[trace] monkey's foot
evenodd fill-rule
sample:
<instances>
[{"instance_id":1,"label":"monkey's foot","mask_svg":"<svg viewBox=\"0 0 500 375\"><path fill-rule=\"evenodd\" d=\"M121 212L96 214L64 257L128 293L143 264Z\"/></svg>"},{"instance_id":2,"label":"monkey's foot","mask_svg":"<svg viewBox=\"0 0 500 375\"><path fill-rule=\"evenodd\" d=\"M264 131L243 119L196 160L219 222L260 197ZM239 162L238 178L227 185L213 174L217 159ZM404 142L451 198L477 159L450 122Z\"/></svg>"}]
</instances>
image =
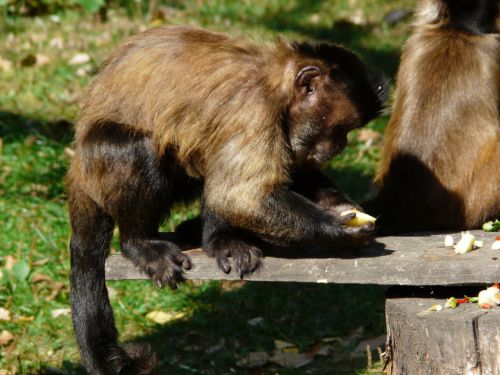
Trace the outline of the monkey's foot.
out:
<instances>
[{"instance_id":1,"label":"monkey's foot","mask_svg":"<svg viewBox=\"0 0 500 375\"><path fill-rule=\"evenodd\" d=\"M174 244L168 241L167 240L138 240L122 243L122 252L129 258L144 272L150 277L155 284L161 288L166 285L175 290L178 283L184 281L183 274L184 270L188 270L192 267L190 258L185 254Z\"/></svg>"},{"instance_id":2,"label":"monkey's foot","mask_svg":"<svg viewBox=\"0 0 500 375\"><path fill-rule=\"evenodd\" d=\"M251 274L257 270L262 264L263 253L260 249L238 238L224 235L213 239L208 243L202 246L203 250L210 256L215 257L218 265L221 270L226 273L230 273L232 268L229 259L231 256L236 271L242 279L246 276Z\"/></svg>"}]
</instances>

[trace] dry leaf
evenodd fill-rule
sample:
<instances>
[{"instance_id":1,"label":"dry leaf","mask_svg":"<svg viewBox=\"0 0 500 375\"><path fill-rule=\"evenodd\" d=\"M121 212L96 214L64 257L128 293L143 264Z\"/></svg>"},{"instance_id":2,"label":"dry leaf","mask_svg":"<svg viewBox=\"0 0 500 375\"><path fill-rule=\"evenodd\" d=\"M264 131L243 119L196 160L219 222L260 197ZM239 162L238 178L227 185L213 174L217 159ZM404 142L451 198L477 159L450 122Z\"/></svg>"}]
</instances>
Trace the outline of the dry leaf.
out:
<instances>
[{"instance_id":1,"label":"dry leaf","mask_svg":"<svg viewBox=\"0 0 500 375\"><path fill-rule=\"evenodd\" d=\"M261 326L264 322L264 318L262 317L257 317L252 319L251 319L247 321L247 324L250 326L256 327L257 326Z\"/></svg>"},{"instance_id":2,"label":"dry leaf","mask_svg":"<svg viewBox=\"0 0 500 375\"><path fill-rule=\"evenodd\" d=\"M367 142L369 141L373 143L375 141L381 138L382 134L373 130L369 128L364 128L360 130L359 131L357 138L359 142Z\"/></svg>"},{"instance_id":3,"label":"dry leaf","mask_svg":"<svg viewBox=\"0 0 500 375\"><path fill-rule=\"evenodd\" d=\"M207 348L204 352L206 354L211 354L219 351L224 348L225 343L225 339L223 337L220 341L219 339L219 343L215 345L213 345Z\"/></svg>"},{"instance_id":4,"label":"dry leaf","mask_svg":"<svg viewBox=\"0 0 500 375\"><path fill-rule=\"evenodd\" d=\"M14 340L14 336L8 331L6 330L4 330L0 332L0 346L5 346L9 344Z\"/></svg>"},{"instance_id":5,"label":"dry leaf","mask_svg":"<svg viewBox=\"0 0 500 375\"><path fill-rule=\"evenodd\" d=\"M0 321L10 321L11 319L11 312L8 310L0 307Z\"/></svg>"},{"instance_id":6,"label":"dry leaf","mask_svg":"<svg viewBox=\"0 0 500 375\"><path fill-rule=\"evenodd\" d=\"M50 64L51 60L49 56L42 54L38 54L38 53L35 55L36 59L36 65L39 67Z\"/></svg>"},{"instance_id":7,"label":"dry leaf","mask_svg":"<svg viewBox=\"0 0 500 375\"><path fill-rule=\"evenodd\" d=\"M146 318L158 324L165 324L171 321L177 320L182 318L186 316L188 314L185 312L170 312L156 311L152 311L146 315Z\"/></svg>"},{"instance_id":8,"label":"dry leaf","mask_svg":"<svg viewBox=\"0 0 500 375\"><path fill-rule=\"evenodd\" d=\"M32 265L34 267L36 267L44 265L48 263L49 262L49 258L43 258L45 259L38 260L33 262Z\"/></svg>"},{"instance_id":9,"label":"dry leaf","mask_svg":"<svg viewBox=\"0 0 500 375\"><path fill-rule=\"evenodd\" d=\"M312 362L314 360L305 354L301 353L284 353L277 350L269 360L283 367L292 368L298 368L306 365Z\"/></svg>"},{"instance_id":10,"label":"dry leaf","mask_svg":"<svg viewBox=\"0 0 500 375\"><path fill-rule=\"evenodd\" d=\"M248 355L241 359L235 364L240 367L252 368L261 367L265 365L268 361L269 358L267 353L265 352L249 352Z\"/></svg>"},{"instance_id":11,"label":"dry leaf","mask_svg":"<svg viewBox=\"0 0 500 375\"><path fill-rule=\"evenodd\" d=\"M34 320L36 318L33 316L20 316L15 319L16 324L17 323L21 323L30 322Z\"/></svg>"},{"instance_id":12,"label":"dry leaf","mask_svg":"<svg viewBox=\"0 0 500 375\"><path fill-rule=\"evenodd\" d=\"M43 274L39 273L35 273L32 278L31 280L33 284L35 284L41 282L51 282L52 280L50 276Z\"/></svg>"},{"instance_id":13,"label":"dry leaf","mask_svg":"<svg viewBox=\"0 0 500 375\"><path fill-rule=\"evenodd\" d=\"M4 268L8 270L12 270L13 267L16 262L15 258L11 255L6 255L4 259L5 259L5 263Z\"/></svg>"},{"instance_id":14,"label":"dry leaf","mask_svg":"<svg viewBox=\"0 0 500 375\"><path fill-rule=\"evenodd\" d=\"M277 340L274 340L275 348L279 350L281 350L285 348L295 347L295 345L291 343L285 341L279 340L275 339Z\"/></svg>"},{"instance_id":15,"label":"dry leaf","mask_svg":"<svg viewBox=\"0 0 500 375\"><path fill-rule=\"evenodd\" d=\"M90 55L89 55L85 53L79 53L75 55L68 61L69 65L79 65L84 64L90 62L91 59Z\"/></svg>"},{"instance_id":16,"label":"dry leaf","mask_svg":"<svg viewBox=\"0 0 500 375\"><path fill-rule=\"evenodd\" d=\"M54 282L52 285L52 291L50 295L46 298L47 301L51 301L55 299L65 287L65 284L62 282Z\"/></svg>"},{"instance_id":17,"label":"dry leaf","mask_svg":"<svg viewBox=\"0 0 500 375\"><path fill-rule=\"evenodd\" d=\"M13 64L10 60L4 59L1 56L0 58L0 71L8 72L12 70Z\"/></svg>"},{"instance_id":18,"label":"dry leaf","mask_svg":"<svg viewBox=\"0 0 500 375\"><path fill-rule=\"evenodd\" d=\"M59 49L63 49L64 47L64 42L62 38L60 37L55 37L50 40L49 45L52 48Z\"/></svg>"},{"instance_id":19,"label":"dry leaf","mask_svg":"<svg viewBox=\"0 0 500 375\"><path fill-rule=\"evenodd\" d=\"M71 315L71 309L69 308L61 308L59 309L55 309L51 311L51 314L52 318L57 318L61 316L67 316Z\"/></svg>"},{"instance_id":20,"label":"dry leaf","mask_svg":"<svg viewBox=\"0 0 500 375\"><path fill-rule=\"evenodd\" d=\"M378 347L384 347L386 343L386 336L385 334L375 338L367 340L364 340L359 343L355 349L353 353L356 354L364 354L367 346L374 349Z\"/></svg>"},{"instance_id":21,"label":"dry leaf","mask_svg":"<svg viewBox=\"0 0 500 375\"><path fill-rule=\"evenodd\" d=\"M330 345L324 345L320 343L318 343L306 352L306 356L307 355L311 357L320 356L326 356L331 352L332 348Z\"/></svg>"}]
</instances>

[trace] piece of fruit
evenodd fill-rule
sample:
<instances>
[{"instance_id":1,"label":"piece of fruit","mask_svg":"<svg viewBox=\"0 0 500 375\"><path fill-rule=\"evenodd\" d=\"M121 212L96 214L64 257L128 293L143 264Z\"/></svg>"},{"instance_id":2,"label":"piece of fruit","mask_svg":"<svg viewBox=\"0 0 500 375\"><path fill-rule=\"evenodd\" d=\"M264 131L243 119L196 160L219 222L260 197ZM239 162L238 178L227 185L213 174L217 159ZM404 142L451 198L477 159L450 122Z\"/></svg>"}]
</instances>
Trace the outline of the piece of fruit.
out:
<instances>
[{"instance_id":1,"label":"piece of fruit","mask_svg":"<svg viewBox=\"0 0 500 375\"><path fill-rule=\"evenodd\" d=\"M444 246L446 247L450 247L454 246L454 241L452 236L451 235L447 235L445 238L444 242Z\"/></svg>"},{"instance_id":2,"label":"piece of fruit","mask_svg":"<svg viewBox=\"0 0 500 375\"><path fill-rule=\"evenodd\" d=\"M362 226L366 224L371 224L375 223L376 220L377 219L363 212L354 209L350 210L346 210L339 215L344 216L355 212L356 216L347 222L346 225L358 227L358 226Z\"/></svg>"},{"instance_id":3,"label":"piece of fruit","mask_svg":"<svg viewBox=\"0 0 500 375\"><path fill-rule=\"evenodd\" d=\"M453 297L452 297L448 299L447 299L445 304L445 308L449 308L454 309L458 306L457 299Z\"/></svg>"},{"instance_id":4,"label":"piece of fruit","mask_svg":"<svg viewBox=\"0 0 500 375\"><path fill-rule=\"evenodd\" d=\"M491 248L491 249L496 250L500 250L500 240L496 240L492 243Z\"/></svg>"},{"instance_id":5,"label":"piece of fruit","mask_svg":"<svg viewBox=\"0 0 500 375\"><path fill-rule=\"evenodd\" d=\"M482 229L485 231L490 232L499 231L500 229L500 222L498 219L494 221L489 221L483 224Z\"/></svg>"},{"instance_id":6,"label":"piece of fruit","mask_svg":"<svg viewBox=\"0 0 500 375\"><path fill-rule=\"evenodd\" d=\"M475 238L475 236L471 234L471 233L467 231L468 232L462 232L462 236L459 242L456 244L455 249L455 253L458 254L464 254L473 250Z\"/></svg>"},{"instance_id":7,"label":"piece of fruit","mask_svg":"<svg viewBox=\"0 0 500 375\"><path fill-rule=\"evenodd\" d=\"M486 304L493 306L494 305L499 305L500 303L500 290L497 286L493 286L491 287L490 287L485 290L480 291L478 295L478 303L481 307L482 306Z\"/></svg>"}]
</instances>

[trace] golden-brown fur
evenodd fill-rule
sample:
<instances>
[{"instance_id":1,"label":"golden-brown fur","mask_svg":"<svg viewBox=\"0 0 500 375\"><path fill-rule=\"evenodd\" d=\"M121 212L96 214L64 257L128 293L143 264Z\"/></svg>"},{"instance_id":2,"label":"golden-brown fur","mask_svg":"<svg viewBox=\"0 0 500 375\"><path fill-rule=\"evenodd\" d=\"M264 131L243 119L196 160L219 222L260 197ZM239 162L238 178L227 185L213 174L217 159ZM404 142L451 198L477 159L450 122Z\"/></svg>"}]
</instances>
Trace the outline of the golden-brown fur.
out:
<instances>
[{"instance_id":1,"label":"golden-brown fur","mask_svg":"<svg viewBox=\"0 0 500 375\"><path fill-rule=\"evenodd\" d=\"M417 13L414 31L404 47L398 75L393 113L385 133L382 161L376 176L376 181L381 190L377 198L367 206L380 215L384 231L443 228L461 229L477 227L485 221L500 215L500 131L499 108L500 66L500 41L498 33L474 33L458 30L450 26L454 19L447 14L446 1L423 1Z\"/></svg>"}]
</instances>

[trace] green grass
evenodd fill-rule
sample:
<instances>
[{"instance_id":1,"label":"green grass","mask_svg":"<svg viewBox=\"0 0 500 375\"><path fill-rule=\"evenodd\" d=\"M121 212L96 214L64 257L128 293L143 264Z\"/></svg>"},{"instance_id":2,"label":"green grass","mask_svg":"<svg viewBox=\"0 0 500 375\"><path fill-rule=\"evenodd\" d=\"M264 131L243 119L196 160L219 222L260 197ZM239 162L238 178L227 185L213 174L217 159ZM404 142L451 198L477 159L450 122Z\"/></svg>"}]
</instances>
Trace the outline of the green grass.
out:
<instances>
[{"instance_id":1,"label":"green grass","mask_svg":"<svg viewBox=\"0 0 500 375\"><path fill-rule=\"evenodd\" d=\"M130 20L119 11L113 10L106 24L76 13L61 14L58 23L49 17L0 19L0 57L14 63L10 71L0 71L0 135L3 145L0 156L0 265L3 275L0 281L0 306L12 312L12 321L0 323L0 330L8 330L15 336L14 342L0 349L0 369L19 374L57 373L52 368L64 369L69 374L82 374L69 316L52 318L51 311L69 306L68 289L69 259L68 252L69 228L63 181L68 159L64 150L70 143L73 123L78 112L77 99L100 63L120 40L151 25L140 19ZM148 281L108 283L115 292L112 301L122 339L152 342L161 361L160 372L214 374L235 373L270 374L368 374L378 370L367 368L366 358L351 355L357 340L342 345L333 343L332 353L301 369L285 369L270 365L254 370L239 369L235 363L248 352L261 351L272 352L275 338L292 342L303 352L327 337L345 337L358 327L364 327L362 338L376 337L384 332L382 288L369 286L315 285L263 283L236 284L211 282L186 284L176 292L155 289ZM259 39L272 39L279 33L291 38L312 39L340 42L361 54L366 61L393 78L397 67L400 48L409 31L407 21L392 27L380 22L386 12L397 7L412 7L412 0L384 1L306 1L264 0L235 2L227 0L196 1L173 2L165 11L165 20L152 20L153 24L189 23ZM351 135L349 147L325 169L339 185L357 199L361 199L366 193L380 154L380 142L376 140L369 147L357 132ZM146 313L155 310L187 312L186 317L163 326L156 325L145 318ZM170 229L196 212L192 209L177 211L164 228ZM72 66L68 61L78 52L90 53L92 59L84 65ZM27 61L38 53L49 58L48 64L22 67L22 60ZM386 116L368 126L380 134L387 121ZM263 325L251 328L246 322L254 317L263 317ZM19 262L11 272L5 268L9 255ZM204 351L219 342L225 340L221 349L210 355Z\"/></svg>"}]
</instances>

